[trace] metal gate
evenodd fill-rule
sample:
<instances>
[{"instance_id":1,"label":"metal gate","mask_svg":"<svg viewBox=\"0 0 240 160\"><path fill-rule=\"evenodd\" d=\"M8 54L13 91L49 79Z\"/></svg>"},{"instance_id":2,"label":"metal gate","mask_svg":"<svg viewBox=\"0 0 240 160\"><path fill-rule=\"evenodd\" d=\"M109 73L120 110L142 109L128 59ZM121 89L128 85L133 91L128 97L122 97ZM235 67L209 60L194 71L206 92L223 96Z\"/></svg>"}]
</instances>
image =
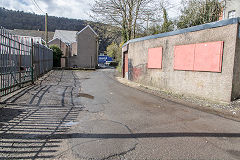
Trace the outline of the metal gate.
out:
<instances>
[{"instance_id":1,"label":"metal gate","mask_svg":"<svg viewBox=\"0 0 240 160\"><path fill-rule=\"evenodd\" d=\"M0 30L0 87L0 97L8 94L22 87L24 83L32 82L40 75L52 69L52 63L53 57L52 51L48 48L39 44L37 45L33 43L33 39L29 38L22 37L16 36L10 33L5 29L1 27ZM39 68L46 68L42 71L34 73L34 68ZM39 64L34 65L34 61L40 61ZM46 59L51 62L47 63L41 61L47 60ZM42 48L37 52L35 48ZM37 57L38 55L42 57L47 57L43 58ZM47 54L43 56L44 52Z\"/></svg>"}]
</instances>

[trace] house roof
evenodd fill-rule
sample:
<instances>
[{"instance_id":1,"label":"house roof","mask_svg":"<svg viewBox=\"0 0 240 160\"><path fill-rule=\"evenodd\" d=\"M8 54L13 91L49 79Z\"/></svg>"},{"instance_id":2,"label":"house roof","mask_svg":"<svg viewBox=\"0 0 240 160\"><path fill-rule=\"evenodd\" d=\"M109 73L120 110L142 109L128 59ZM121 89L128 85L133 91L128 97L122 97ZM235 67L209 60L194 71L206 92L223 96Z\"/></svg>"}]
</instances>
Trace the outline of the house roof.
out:
<instances>
[{"instance_id":1,"label":"house roof","mask_svg":"<svg viewBox=\"0 0 240 160\"><path fill-rule=\"evenodd\" d=\"M94 31L90 25L88 25L80 31L76 33L79 34L81 33L88 28L90 28L94 34L98 37L98 34Z\"/></svg>"},{"instance_id":2,"label":"house roof","mask_svg":"<svg viewBox=\"0 0 240 160\"><path fill-rule=\"evenodd\" d=\"M77 31L73 31L61 30L56 30L54 35L53 39L56 39L57 38L66 43L70 43L69 44L76 42L76 37Z\"/></svg>"},{"instance_id":3,"label":"house roof","mask_svg":"<svg viewBox=\"0 0 240 160\"><path fill-rule=\"evenodd\" d=\"M57 39L60 40L59 38L55 38L51 40L47 43L50 43L55 40Z\"/></svg>"},{"instance_id":4,"label":"house roof","mask_svg":"<svg viewBox=\"0 0 240 160\"><path fill-rule=\"evenodd\" d=\"M46 41L45 38L45 31L29 30L16 29L12 30L9 30L9 32L11 32L13 34L21 36L25 36L36 37L40 37L45 41ZM52 40L54 35L54 32L48 32L48 40Z\"/></svg>"}]
</instances>

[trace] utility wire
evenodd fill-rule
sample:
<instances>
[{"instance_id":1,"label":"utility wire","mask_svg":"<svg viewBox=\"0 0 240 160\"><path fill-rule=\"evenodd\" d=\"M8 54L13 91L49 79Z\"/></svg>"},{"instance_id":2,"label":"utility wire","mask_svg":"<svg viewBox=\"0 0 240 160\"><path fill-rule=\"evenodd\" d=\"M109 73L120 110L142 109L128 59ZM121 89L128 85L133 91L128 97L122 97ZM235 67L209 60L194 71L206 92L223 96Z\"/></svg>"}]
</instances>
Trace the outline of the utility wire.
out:
<instances>
[{"instance_id":1,"label":"utility wire","mask_svg":"<svg viewBox=\"0 0 240 160\"><path fill-rule=\"evenodd\" d=\"M35 0L31 0L35 6L38 10L45 14L45 12L43 12L43 11L39 6Z\"/></svg>"}]
</instances>

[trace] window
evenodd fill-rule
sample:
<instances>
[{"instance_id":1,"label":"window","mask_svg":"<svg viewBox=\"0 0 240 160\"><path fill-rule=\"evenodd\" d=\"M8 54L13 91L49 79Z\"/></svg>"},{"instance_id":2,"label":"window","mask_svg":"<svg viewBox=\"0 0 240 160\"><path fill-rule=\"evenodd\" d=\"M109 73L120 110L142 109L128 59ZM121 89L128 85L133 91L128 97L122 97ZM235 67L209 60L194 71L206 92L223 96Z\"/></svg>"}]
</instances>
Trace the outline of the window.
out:
<instances>
[{"instance_id":1,"label":"window","mask_svg":"<svg viewBox=\"0 0 240 160\"><path fill-rule=\"evenodd\" d=\"M236 11L234 10L230 11L228 13L228 18L235 18L236 16Z\"/></svg>"}]
</instances>

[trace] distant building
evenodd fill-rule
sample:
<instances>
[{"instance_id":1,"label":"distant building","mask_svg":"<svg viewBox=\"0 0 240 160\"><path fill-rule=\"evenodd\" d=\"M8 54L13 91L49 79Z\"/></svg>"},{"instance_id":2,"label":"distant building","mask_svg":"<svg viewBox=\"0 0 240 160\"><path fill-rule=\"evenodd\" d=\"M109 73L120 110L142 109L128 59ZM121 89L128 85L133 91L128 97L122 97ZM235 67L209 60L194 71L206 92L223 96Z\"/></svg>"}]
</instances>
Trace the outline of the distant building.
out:
<instances>
[{"instance_id":1,"label":"distant building","mask_svg":"<svg viewBox=\"0 0 240 160\"><path fill-rule=\"evenodd\" d=\"M61 50L63 54L61 60L61 67L64 68L67 66L68 66L68 60L67 62L69 55L70 57L70 53L71 47L70 49L70 44L67 43L58 38L56 38L48 42L48 44L49 46L54 45L58 46Z\"/></svg>"},{"instance_id":2,"label":"distant building","mask_svg":"<svg viewBox=\"0 0 240 160\"><path fill-rule=\"evenodd\" d=\"M45 38L45 31L33 30L25 30L19 29L16 29L12 30L8 30L9 32L22 37L34 37L39 40L41 39L44 43L46 41ZM48 39L53 39L54 33L55 32L48 32ZM40 40L39 43L41 43Z\"/></svg>"},{"instance_id":3,"label":"distant building","mask_svg":"<svg viewBox=\"0 0 240 160\"><path fill-rule=\"evenodd\" d=\"M98 36L94 30L88 25L80 31L78 31L57 30L54 32L48 32L48 39L51 40L47 43L50 45L56 45L62 50L63 54L62 58L61 59L61 67L66 68L76 67L79 68L96 68L96 67L98 63ZM13 29L15 30L8 30L9 32L14 34L23 39L24 40L28 40L29 42L32 38L35 43L43 44L46 44L45 37L45 31L29 30Z\"/></svg>"},{"instance_id":4,"label":"distant building","mask_svg":"<svg viewBox=\"0 0 240 160\"><path fill-rule=\"evenodd\" d=\"M88 25L85 28L78 32L76 31L56 30L53 39L47 44L52 45L57 45L62 50L63 54L61 61L61 67L65 68L96 68L96 67L98 63L97 59L98 57L98 36L94 30Z\"/></svg>"},{"instance_id":5,"label":"distant building","mask_svg":"<svg viewBox=\"0 0 240 160\"><path fill-rule=\"evenodd\" d=\"M223 15L222 19L226 19L240 17L240 0L227 0L222 2L225 2L225 7L223 11Z\"/></svg>"},{"instance_id":6,"label":"distant building","mask_svg":"<svg viewBox=\"0 0 240 160\"><path fill-rule=\"evenodd\" d=\"M75 47L72 47L72 44L75 43L76 43L76 37L77 31L58 30L57 30L56 30L52 40L47 43L50 45L55 45L59 47L63 53L63 55L61 59L61 67L64 68L69 67L69 57L72 56L72 53L76 53L76 51ZM72 50L75 49L75 51Z\"/></svg>"},{"instance_id":7,"label":"distant building","mask_svg":"<svg viewBox=\"0 0 240 160\"><path fill-rule=\"evenodd\" d=\"M94 30L88 25L86 27L76 34L77 37L76 38L77 41L75 49L77 49L77 54L71 57L70 58L70 67L85 68L96 68L98 63L98 36Z\"/></svg>"},{"instance_id":8,"label":"distant building","mask_svg":"<svg viewBox=\"0 0 240 160\"><path fill-rule=\"evenodd\" d=\"M41 37L37 37L25 36L15 35L20 38L20 41L29 42L27 43L31 42L31 38L32 39L34 43L38 43L44 45L46 43Z\"/></svg>"}]
</instances>

